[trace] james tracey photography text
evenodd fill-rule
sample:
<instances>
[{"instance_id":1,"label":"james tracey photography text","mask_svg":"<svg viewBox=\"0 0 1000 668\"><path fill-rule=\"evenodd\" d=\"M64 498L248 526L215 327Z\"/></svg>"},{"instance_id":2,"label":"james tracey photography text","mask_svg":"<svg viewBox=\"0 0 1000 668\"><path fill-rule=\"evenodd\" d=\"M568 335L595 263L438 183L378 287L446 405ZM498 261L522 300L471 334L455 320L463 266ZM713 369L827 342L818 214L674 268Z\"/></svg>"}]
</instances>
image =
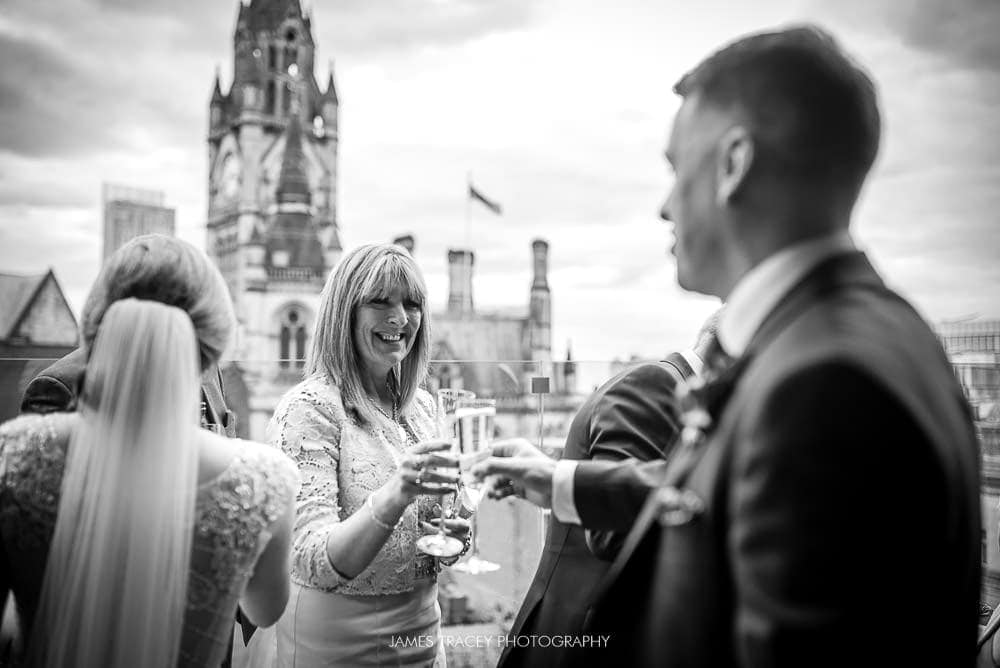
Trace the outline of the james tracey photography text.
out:
<instances>
[{"instance_id":1,"label":"james tracey photography text","mask_svg":"<svg viewBox=\"0 0 1000 668\"><path fill-rule=\"evenodd\" d=\"M439 641L449 647L468 647L481 648L498 647L502 649L508 647L601 648L607 648L610 635L495 635L475 634L477 635L439 636L432 635L394 636L390 639L390 646L394 648L417 647L427 648L436 646Z\"/></svg>"}]
</instances>

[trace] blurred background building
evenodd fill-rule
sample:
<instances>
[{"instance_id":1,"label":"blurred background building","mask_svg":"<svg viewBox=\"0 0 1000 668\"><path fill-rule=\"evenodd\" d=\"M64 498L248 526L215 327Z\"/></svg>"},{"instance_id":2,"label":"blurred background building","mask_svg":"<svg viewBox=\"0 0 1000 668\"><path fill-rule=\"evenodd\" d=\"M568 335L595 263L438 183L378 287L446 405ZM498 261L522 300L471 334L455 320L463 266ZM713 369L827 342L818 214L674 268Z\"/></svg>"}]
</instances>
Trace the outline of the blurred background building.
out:
<instances>
[{"instance_id":1,"label":"blurred background building","mask_svg":"<svg viewBox=\"0 0 1000 668\"><path fill-rule=\"evenodd\" d=\"M937 325L936 329L971 407L982 454L982 469L981 492L983 524L982 531L982 560L983 564L982 601L994 607L1000 602L1000 320L972 320Z\"/></svg>"},{"instance_id":2,"label":"blurred background building","mask_svg":"<svg viewBox=\"0 0 1000 668\"><path fill-rule=\"evenodd\" d=\"M37 275L20 275L0 274L0 422L16 416L19 411L21 397L28 381L54 360L70 352L78 346L78 331L77 322L53 270Z\"/></svg>"},{"instance_id":3,"label":"blurred background building","mask_svg":"<svg viewBox=\"0 0 1000 668\"><path fill-rule=\"evenodd\" d=\"M104 183L102 190L103 214L103 238L101 262L106 261L111 254L125 243L135 237L146 234L157 233L171 236L175 236L175 210L164 206L164 192L121 185Z\"/></svg>"}]
</instances>

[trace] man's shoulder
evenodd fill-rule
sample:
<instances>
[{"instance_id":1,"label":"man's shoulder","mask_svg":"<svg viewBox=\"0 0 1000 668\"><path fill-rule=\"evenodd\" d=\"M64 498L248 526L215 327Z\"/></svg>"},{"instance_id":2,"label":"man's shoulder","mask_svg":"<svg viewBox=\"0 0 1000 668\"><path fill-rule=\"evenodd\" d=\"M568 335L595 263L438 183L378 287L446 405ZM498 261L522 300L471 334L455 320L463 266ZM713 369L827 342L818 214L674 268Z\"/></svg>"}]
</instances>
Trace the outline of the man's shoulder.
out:
<instances>
[{"instance_id":1,"label":"man's shoulder","mask_svg":"<svg viewBox=\"0 0 1000 668\"><path fill-rule=\"evenodd\" d=\"M637 364L619 372L609 379L597 390L595 394L613 394L622 390L641 389L655 389L672 388L676 385L678 378L678 372L665 363L651 361Z\"/></svg>"},{"instance_id":2,"label":"man's shoulder","mask_svg":"<svg viewBox=\"0 0 1000 668\"><path fill-rule=\"evenodd\" d=\"M883 295L867 295L847 294L818 302L806 310L764 346L759 369L779 377L813 366L837 364L858 368L875 377L901 377L912 374L947 372L947 362L940 344L930 327L906 301L888 291Z\"/></svg>"},{"instance_id":3,"label":"man's shoulder","mask_svg":"<svg viewBox=\"0 0 1000 668\"><path fill-rule=\"evenodd\" d=\"M644 410L655 407L668 408L673 402L676 389L681 375L677 370L662 362L645 362L621 371L598 388L588 401L589 406L593 411L602 412L610 405L617 406L633 405Z\"/></svg>"},{"instance_id":4,"label":"man's shoulder","mask_svg":"<svg viewBox=\"0 0 1000 668\"><path fill-rule=\"evenodd\" d=\"M86 368L86 353L82 348L78 348L44 369L29 382L22 398L21 413L44 413L71 410L75 407L77 396Z\"/></svg>"},{"instance_id":5,"label":"man's shoulder","mask_svg":"<svg viewBox=\"0 0 1000 668\"><path fill-rule=\"evenodd\" d=\"M35 378L45 377L57 380L69 385L75 385L82 377L86 368L87 359L86 353L83 348L78 348L54 362L39 373Z\"/></svg>"}]
</instances>

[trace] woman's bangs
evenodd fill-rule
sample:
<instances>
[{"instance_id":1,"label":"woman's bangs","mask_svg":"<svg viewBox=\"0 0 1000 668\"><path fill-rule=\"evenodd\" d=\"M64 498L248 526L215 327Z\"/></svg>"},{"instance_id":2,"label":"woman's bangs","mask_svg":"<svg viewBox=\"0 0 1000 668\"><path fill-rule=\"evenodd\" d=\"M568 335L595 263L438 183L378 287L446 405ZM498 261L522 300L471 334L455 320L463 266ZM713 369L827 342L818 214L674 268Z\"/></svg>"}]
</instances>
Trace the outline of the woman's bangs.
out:
<instances>
[{"instance_id":1,"label":"woman's bangs","mask_svg":"<svg viewBox=\"0 0 1000 668\"><path fill-rule=\"evenodd\" d=\"M422 305L426 297L424 288L419 276L412 268L395 256L386 256L377 264L369 274L361 290L361 302L363 303L378 299L385 299L397 290L401 292L404 299L418 303Z\"/></svg>"}]
</instances>

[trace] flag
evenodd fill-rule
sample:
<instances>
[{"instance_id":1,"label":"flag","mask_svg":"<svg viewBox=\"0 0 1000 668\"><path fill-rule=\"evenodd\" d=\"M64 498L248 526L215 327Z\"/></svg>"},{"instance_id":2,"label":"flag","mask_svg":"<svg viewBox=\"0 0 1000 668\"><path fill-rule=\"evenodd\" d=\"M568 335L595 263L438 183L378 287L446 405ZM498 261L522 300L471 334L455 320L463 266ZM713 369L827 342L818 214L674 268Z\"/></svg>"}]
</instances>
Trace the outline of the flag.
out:
<instances>
[{"instance_id":1,"label":"flag","mask_svg":"<svg viewBox=\"0 0 1000 668\"><path fill-rule=\"evenodd\" d=\"M475 188L470 182L469 187L469 196L471 199L479 201L494 213L498 215L502 215L502 210L501 205L489 199L475 189Z\"/></svg>"}]
</instances>

